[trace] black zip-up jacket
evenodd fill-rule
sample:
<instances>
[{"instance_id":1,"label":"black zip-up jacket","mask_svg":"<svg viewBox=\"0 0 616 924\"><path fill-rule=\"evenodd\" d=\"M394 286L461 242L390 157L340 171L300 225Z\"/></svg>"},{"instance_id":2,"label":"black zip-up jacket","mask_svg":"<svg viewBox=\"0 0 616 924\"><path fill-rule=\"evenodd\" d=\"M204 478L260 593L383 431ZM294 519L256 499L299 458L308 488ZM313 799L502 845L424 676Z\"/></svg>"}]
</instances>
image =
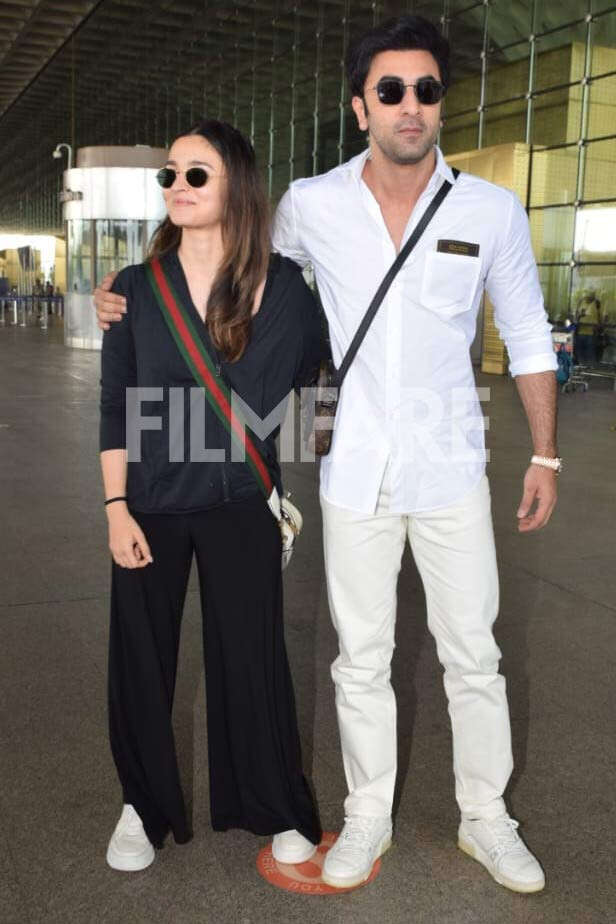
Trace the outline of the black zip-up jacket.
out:
<instances>
[{"instance_id":1,"label":"black zip-up jacket","mask_svg":"<svg viewBox=\"0 0 616 924\"><path fill-rule=\"evenodd\" d=\"M127 297L127 314L104 333L102 351L100 451L126 447L126 389L138 386L162 390L152 396L163 400L140 401L142 419L140 441L141 461L128 461L127 493L129 508L146 513L188 513L247 498L260 490L246 461L231 461L230 437L208 402L203 400L194 412L201 415L201 436L196 437L197 449L223 450L225 461L191 461L190 392L198 387L174 341L146 276L144 264L125 267L116 279L112 290ZM252 322L251 339L240 361L220 363L223 379L263 421L293 390L314 383L323 351L322 323L315 299L303 278L300 268L291 260L272 253L261 305ZM214 360L217 356L205 326L193 303L176 249L161 258L163 268ZM274 483L282 491L275 441L278 427L262 441L251 431L255 444L265 458ZM171 396L173 430L170 453L170 388L176 389Z\"/></svg>"}]
</instances>

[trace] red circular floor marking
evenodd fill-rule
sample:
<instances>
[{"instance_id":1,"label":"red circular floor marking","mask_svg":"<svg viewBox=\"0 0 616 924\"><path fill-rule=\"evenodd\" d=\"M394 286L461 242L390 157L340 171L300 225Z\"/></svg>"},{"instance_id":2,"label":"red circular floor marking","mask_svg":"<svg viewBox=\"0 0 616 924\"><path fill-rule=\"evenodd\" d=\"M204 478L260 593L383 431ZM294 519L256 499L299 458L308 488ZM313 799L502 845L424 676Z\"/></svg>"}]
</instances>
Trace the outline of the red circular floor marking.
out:
<instances>
[{"instance_id":1,"label":"red circular floor marking","mask_svg":"<svg viewBox=\"0 0 616 924\"><path fill-rule=\"evenodd\" d=\"M350 892L374 880L380 871L381 861L377 859L367 880L359 885L342 889L334 888L324 883L320 877L325 856L337 839L337 832L325 832L315 855L307 862L296 865L284 864L277 861L273 858L271 843L261 850L258 855L256 864L259 873L266 881L279 888L292 892L303 894L336 894Z\"/></svg>"}]
</instances>

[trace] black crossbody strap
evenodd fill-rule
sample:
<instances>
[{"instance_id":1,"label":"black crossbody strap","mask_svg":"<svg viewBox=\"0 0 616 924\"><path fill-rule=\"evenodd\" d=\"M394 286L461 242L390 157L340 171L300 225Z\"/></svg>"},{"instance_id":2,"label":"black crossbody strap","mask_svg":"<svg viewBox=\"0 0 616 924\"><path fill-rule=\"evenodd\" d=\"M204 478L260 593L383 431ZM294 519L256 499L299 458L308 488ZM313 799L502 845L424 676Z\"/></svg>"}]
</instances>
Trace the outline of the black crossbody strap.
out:
<instances>
[{"instance_id":1,"label":"black crossbody strap","mask_svg":"<svg viewBox=\"0 0 616 924\"><path fill-rule=\"evenodd\" d=\"M452 187L451 183L445 179L427 209L406 243L397 256L380 285L370 305L359 326L336 374L336 385L340 387L357 352L387 292L399 270L417 243ZM454 179L458 178L459 170L453 168Z\"/></svg>"}]
</instances>

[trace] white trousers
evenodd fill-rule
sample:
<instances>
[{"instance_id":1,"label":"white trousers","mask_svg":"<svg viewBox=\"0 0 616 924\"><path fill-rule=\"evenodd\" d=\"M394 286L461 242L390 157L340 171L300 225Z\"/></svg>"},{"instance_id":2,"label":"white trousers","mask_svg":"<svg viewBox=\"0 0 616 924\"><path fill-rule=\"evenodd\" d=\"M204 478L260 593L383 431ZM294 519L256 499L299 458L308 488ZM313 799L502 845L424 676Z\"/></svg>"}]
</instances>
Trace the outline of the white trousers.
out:
<instances>
[{"instance_id":1,"label":"white trousers","mask_svg":"<svg viewBox=\"0 0 616 924\"><path fill-rule=\"evenodd\" d=\"M488 481L485 475L478 486L453 507L410 516L389 513L389 491L385 480L375 514L368 515L334 506L322 496L325 562L330 608L341 651L332 666L343 759L349 794L345 802L345 814L391 815L397 763L395 697L390 681L390 664L393 653L396 611L396 585L407 535L426 593L428 628L434 637L443 671L452 729L456 797L462 813L491 819L505 810L502 795L513 768L510 727L504 677L497 672L501 653L491 631L498 611L498 580Z\"/></svg>"}]
</instances>

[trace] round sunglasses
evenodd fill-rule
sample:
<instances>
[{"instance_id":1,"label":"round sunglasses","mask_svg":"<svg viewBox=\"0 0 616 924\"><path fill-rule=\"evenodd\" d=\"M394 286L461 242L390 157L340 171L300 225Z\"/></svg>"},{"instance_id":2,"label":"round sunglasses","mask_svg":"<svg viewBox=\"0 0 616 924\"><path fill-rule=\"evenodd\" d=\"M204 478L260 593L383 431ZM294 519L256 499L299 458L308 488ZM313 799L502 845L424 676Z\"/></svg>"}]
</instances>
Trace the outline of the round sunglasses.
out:
<instances>
[{"instance_id":1,"label":"round sunglasses","mask_svg":"<svg viewBox=\"0 0 616 924\"><path fill-rule=\"evenodd\" d=\"M418 101L423 105L433 105L437 103L444 97L446 90L445 85L431 77L422 78L413 84L405 84L401 78L393 77L383 77L378 82L376 86L368 89L376 90L379 101L386 105L396 105L402 102L407 88L412 87Z\"/></svg>"},{"instance_id":2,"label":"round sunglasses","mask_svg":"<svg viewBox=\"0 0 616 924\"><path fill-rule=\"evenodd\" d=\"M194 188L199 188L204 186L208 180L208 175L205 169L200 167L191 167L184 174L187 184ZM162 188L170 188L176 180L178 172L173 169L168 167L164 167L159 170L156 175L156 179Z\"/></svg>"}]
</instances>

